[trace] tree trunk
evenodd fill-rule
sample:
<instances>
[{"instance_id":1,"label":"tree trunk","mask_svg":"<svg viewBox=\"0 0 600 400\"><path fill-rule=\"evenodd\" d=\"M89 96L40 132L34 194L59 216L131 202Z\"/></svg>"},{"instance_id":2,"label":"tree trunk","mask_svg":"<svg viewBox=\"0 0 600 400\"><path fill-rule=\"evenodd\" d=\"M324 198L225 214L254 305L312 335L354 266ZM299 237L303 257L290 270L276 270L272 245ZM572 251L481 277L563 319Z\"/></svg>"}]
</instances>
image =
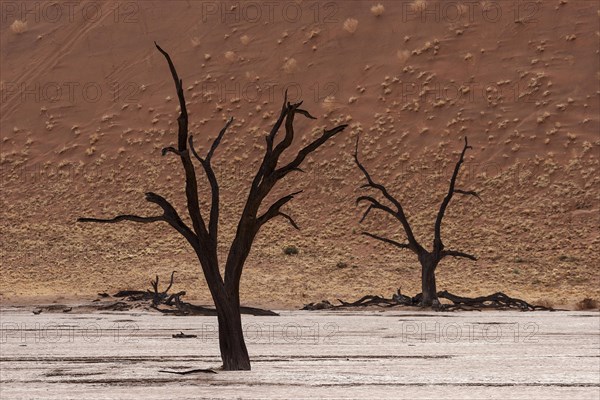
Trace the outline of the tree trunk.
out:
<instances>
[{"instance_id":1,"label":"tree trunk","mask_svg":"<svg viewBox=\"0 0 600 400\"><path fill-rule=\"evenodd\" d=\"M437 292L435 275L435 271L437 264L436 260L434 258L432 254L427 254L420 258L419 256L422 267L422 300L421 302L423 306L431 306L433 301L433 300L437 299Z\"/></svg>"},{"instance_id":2,"label":"tree trunk","mask_svg":"<svg viewBox=\"0 0 600 400\"><path fill-rule=\"evenodd\" d=\"M244 370L251 370L248 352L245 344L239 307L238 303L234 301L229 301L225 304L215 303L218 319L219 339L220 351L223 364L223 369L227 371Z\"/></svg>"}]
</instances>

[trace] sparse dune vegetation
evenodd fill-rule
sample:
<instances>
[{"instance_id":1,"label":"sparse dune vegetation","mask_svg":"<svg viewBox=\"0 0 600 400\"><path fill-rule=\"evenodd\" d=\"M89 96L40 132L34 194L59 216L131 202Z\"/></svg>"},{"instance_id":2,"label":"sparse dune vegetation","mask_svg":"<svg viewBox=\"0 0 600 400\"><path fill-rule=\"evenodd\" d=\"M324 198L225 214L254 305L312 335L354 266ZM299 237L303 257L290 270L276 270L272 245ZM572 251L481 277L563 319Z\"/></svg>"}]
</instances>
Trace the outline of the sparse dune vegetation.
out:
<instances>
[{"instance_id":1,"label":"sparse dune vegetation","mask_svg":"<svg viewBox=\"0 0 600 400\"><path fill-rule=\"evenodd\" d=\"M323 99L322 103L322 107L327 113L332 112L339 108L339 105L337 99L333 96L328 96Z\"/></svg>"},{"instance_id":2,"label":"sparse dune vegetation","mask_svg":"<svg viewBox=\"0 0 600 400\"><path fill-rule=\"evenodd\" d=\"M226 51L224 54L225 59L229 62L232 63L236 61L238 57L234 51Z\"/></svg>"},{"instance_id":3,"label":"sparse dune vegetation","mask_svg":"<svg viewBox=\"0 0 600 400\"><path fill-rule=\"evenodd\" d=\"M196 36L195 36L190 39L190 40L192 47L196 48L201 46L202 42L200 38Z\"/></svg>"},{"instance_id":4,"label":"sparse dune vegetation","mask_svg":"<svg viewBox=\"0 0 600 400\"><path fill-rule=\"evenodd\" d=\"M397 58L401 64L404 64L409 58L411 54L409 50L398 50L396 54L397 56Z\"/></svg>"},{"instance_id":5,"label":"sparse dune vegetation","mask_svg":"<svg viewBox=\"0 0 600 400\"><path fill-rule=\"evenodd\" d=\"M283 64L282 68L285 73L290 74L296 72L298 69L298 64L295 58L286 58L283 63Z\"/></svg>"},{"instance_id":6,"label":"sparse dune vegetation","mask_svg":"<svg viewBox=\"0 0 600 400\"><path fill-rule=\"evenodd\" d=\"M370 8L372 14L377 17L382 16L385 10L385 6L379 3L377 4L372 6L371 9Z\"/></svg>"},{"instance_id":7,"label":"sparse dune vegetation","mask_svg":"<svg viewBox=\"0 0 600 400\"><path fill-rule=\"evenodd\" d=\"M240 38L240 42L244 45L248 45L250 43L251 39L248 35L242 35Z\"/></svg>"},{"instance_id":8,"label":"sparse dune vegetation","mask_svg":"<svg viewBox=\"0 0 600 400\"><path fill-rule=\"evenodd\" d=\"M427 6L427 1L425 0L415 0L410 3L410 7L413 12L422 12L426 10Z\"/></svg>"},{"instance_id":9,"label":"sparse dune vegetation","mask_svg":"<svg viewBox=\"0 0 600 400\"><path fill-rule=\"evenodd\" d=\"M343 26L344 30L350 33L355 33L358 27L358 20L353 18L349 18L344 21Z\"/></svg>"},{"instance_id":10,"label":"sparse dune vegetation","mask_svg":"<svg viewBox=\"0 0 600 400\"><path fill-rule=\"evenodd\" d=\"M27 21L20 20L16 20L10 25L10 29L13 33L17 34L21 34L27 31L28 29L28 25Z\"/></svg>"}]
</instances>

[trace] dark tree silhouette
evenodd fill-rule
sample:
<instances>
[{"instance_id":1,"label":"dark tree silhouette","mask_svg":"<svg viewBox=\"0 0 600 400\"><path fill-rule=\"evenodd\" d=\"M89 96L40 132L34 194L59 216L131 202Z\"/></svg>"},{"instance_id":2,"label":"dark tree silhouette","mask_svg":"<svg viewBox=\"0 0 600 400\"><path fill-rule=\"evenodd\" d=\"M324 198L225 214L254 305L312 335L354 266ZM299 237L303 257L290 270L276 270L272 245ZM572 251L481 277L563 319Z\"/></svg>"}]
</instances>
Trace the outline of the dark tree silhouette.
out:
<instances>
[{"instance_id":1,"label":"dark tree silhouette","mask_svg":"<svg viewBox=\"0 0 600 400\"><path fill-rule=\"evenodd\" d=\"M294 192L274 202L264 212L259 213L263 201L278 182L292 172L301 171L300 166L306 157L335 135L344 130L347 125L341 125L329 130L324 130L322 135L298 151L287 164L278 167L278 162L284 151L290 147L294 138L294 119L297 114L315 120L308 112L300 108L301 102L292 104L287 101L287 92L279 116L266 139L266 152L254 178L224 265L224 277L220 274L217 250L220 196L219 186L211 164L212 158L233 118L229 119L212 144L206 156L202 158L194 148L192 136L188 136L188 117L182 82L168 53L154 43L166 60L175 84L181 110L178 119L178 148L167 147L162 150L162 154L172 153L180 158L185 174L185 190L187 201L187 209L193 227L186 225L172 205L160 195L150 192L146 193L146 200L160 207L164 213L153 216L119 215L111 219L79 218L80 222L114 223L122 221L131 221L141 223L166 222L187 240L196 253L216 308L218 320L220 351L224 370L250 370L250 362L242 331L239 291L241 274L255 238L262 226L277 216L288 220L294 228L299 229L292 217L280 209L301 192ZM196 175L192 155L203 168L211 189L211 207L207 226L200 208ZM285 128L285 136L276 144L275 139L283 124Z\"/></svg>"},{"instance_id":2,"label":"dark tree silhouette","mask_svg":"<svg viewBox=\"0 0 600 400\"><path fill-rule=\"evenodd\" d=\"M381 210L389 214L398 220L402 226L407 238L407 243L401 243L391 239L367 232L362 232L362 234L402 249L409 249L417 255L422 268L422 297L421 304L428 307L437 297L435 271L440 261L446 256L459 257L476 260L475 256L459 251L445 249L441 236L441 225L447 208L454 194L470 195L482 200L476 192L459 189L455 188L456 180L467 149L471 149L466 138L464 146L451 178L448 191L442 202L435 222L433 246L431 251L426 250L417 240L400 202L381 184L375 182L359 160L358 155L359 138L358 136L354 155L355 163L365 176L367 182L361 188L371 188L379 191L391 206L387 205L368 195L359 196L356 201L357 205L363 202L370 203L360 221L364 221L372 209Z\"/></svg>"}]
</instances>

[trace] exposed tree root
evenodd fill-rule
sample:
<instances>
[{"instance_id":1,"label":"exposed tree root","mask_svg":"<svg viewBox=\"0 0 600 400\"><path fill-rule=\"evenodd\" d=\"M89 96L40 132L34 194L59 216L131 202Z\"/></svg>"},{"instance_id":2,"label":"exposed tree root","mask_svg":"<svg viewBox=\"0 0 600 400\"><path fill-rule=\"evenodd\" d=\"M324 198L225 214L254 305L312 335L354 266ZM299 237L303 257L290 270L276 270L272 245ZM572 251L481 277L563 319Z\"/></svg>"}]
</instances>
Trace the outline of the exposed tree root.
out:
<instances>
[{"instance_id":1,"label":"exposed tree root","mask_svg":"<svg viewBox=\"0 0 600 400\"><path fill-rule=\"evenodd\" d=\"M486 296L482 296L473 298L457 296L446 291L442 291L437 293L438 300L434 301L431 308L437 311L454 311L458 310L473 311L485 309L532 311L554 311L553 308L537 305L530 304L523 300L511 297L501 292L499 292ZM367 295L353 302L348 302L338 299L341 304L335 305L326 300L320 302L307 304L301 309L308 310L335 309L374 306L383 307L406 306L422 306L422 294L420 293L413 297L404 295L399 291L389 299L381 296L373 295ZM439 299L444 299L448 300L453 304L448 304L440 303Z\"/></svg>"},{"instance_id":2,"label":"exposed tree root","mask_svg":"<svg viewBox=\"0 0 600 400\"><path fill-rule=\"evenodd\" d=\"M454 304L442 304L440 305L443 311L450 311L458 309L464 310L477 309L515 309L523 311L554 311L554 308L537 305L533 305L523 300L511 297L501 292L498 292L491 295L472 298L462 297L454 295L446 291L437 292L437 297L449 300Z\"/></svg>"}]
</instances>

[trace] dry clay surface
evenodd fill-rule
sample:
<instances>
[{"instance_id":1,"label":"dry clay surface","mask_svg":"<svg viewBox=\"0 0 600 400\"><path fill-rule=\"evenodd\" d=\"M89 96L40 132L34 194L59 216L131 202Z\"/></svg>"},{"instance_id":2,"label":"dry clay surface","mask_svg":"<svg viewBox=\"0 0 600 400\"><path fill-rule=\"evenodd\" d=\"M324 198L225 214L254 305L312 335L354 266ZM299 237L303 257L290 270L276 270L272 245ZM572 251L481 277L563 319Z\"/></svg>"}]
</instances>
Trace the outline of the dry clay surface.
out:
<instances>
[{"instance_id":1,"label":"dry clay surface","mask_svg":"<svg viewBox=\"0 0 600 400\"><path fill-rule=\"evenodd\" d=\"M172 375L158 371L219 367L215 317L169 317L146 313L42 314L34 315L26 308L5 308L0 314L3 329L0 361L1 399L30 398L60 399L203 398L291 399L320 398L343 399L424 398L468 399L600 399L599 316L597 312L480 312L442 314L433 312L364 312L360 313L283 311L279 317L242 317L253 368L251 372L218 372L213 374ZM172 334L181 332L198 335L190 339L173 339Z\"/></svg>"}]
</instances>

